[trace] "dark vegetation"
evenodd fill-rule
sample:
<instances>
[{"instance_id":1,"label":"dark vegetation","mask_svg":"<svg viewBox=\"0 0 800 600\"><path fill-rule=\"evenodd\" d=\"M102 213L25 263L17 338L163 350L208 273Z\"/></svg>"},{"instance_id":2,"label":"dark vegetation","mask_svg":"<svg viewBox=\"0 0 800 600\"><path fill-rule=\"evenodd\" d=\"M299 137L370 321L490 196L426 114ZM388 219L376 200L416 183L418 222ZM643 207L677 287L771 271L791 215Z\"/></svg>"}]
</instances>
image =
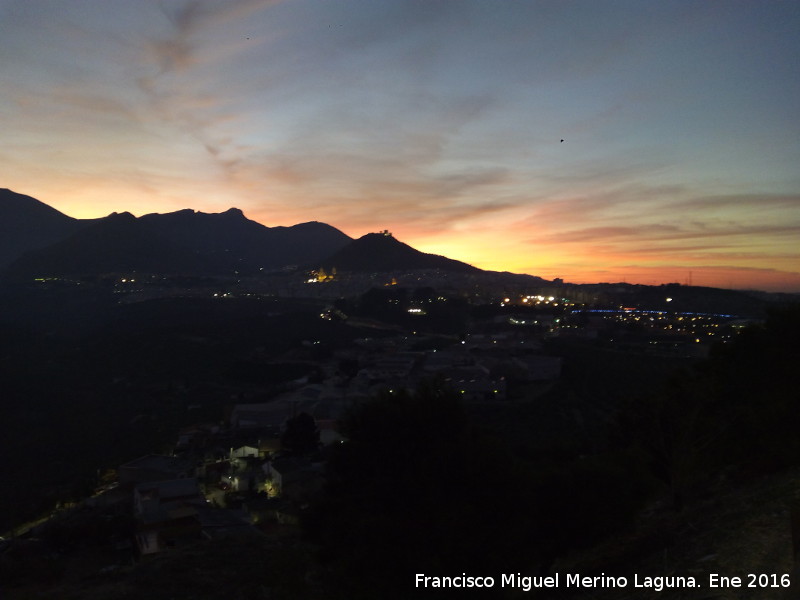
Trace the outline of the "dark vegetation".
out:
<instances>
[{"instance_id":1,"label":"dark vegetation","mask_svg":"<svg viewBox=\"0 0 800 600\"><path fill-rule=\"evenodd\" d=\"M319 447L320 433L313 417L305 412L301 412L297 415L287 420L285 430L281 437L281 444L288 454L299 455L301 456L313 453Z\"/></svg>"},{"instance_id":2,"label":"dark vegetation","mask_svg":"<svg viewBox=\"0 0 800 600\"><path fill-rule=\"evenodd\" d=\"M544 572L561 553L587 544L627 524L644 493L641 482L631 475L632 461L619 456L595 458L580 461L522 460L504 440L472 423L456 395L433 383L413 394L388 394L352 414L346 425L350 443L337 447L329 462L330 480L326 493L309 514L305 523L311 539L319 544L327 594L340 598L409 597L412 574L497 573L536 570Z\"/></svg>"},{"instance_id":3,"label":"dark vegetation","mask_svg":"<svg viewBox=\"0 0 800 600\"><path fill-rule=\"evenodd\" d=\"M175 442L177 431L190 423L222 421L227 406L240 401L261 401L289 381L318 372L313 359L363 334L357 328L319 319L319 304L287 300L223 299L166 299L119 305L109 293L71 288L55 293L51 290L20 290L0 298L0 411L0 453L4 458L0 487L0 531L53 510L57 505L87 496L95 486L98 472L151 452L162 452ZM320 341L318 345L304 346L303 340Z\"/></svg>"},{"instance_id":4,"label":"dark vegetation","mask_svg":"<svg viewBox=\"0 0 800 600\"><path fill-rule=\"evenodd\" d=\"M388 288L372 288L357 299L337 301L336 305L338 309L349 315L373 318L399 327L408 331L420 331L461 335L466 332L471 315L471 307L464 298L449 296L441 296L431 287L408 288L402 287L390 287ZM421 313L410 313L409 309L419 310Z\"/></svg>"},{"instance_id":5,"label":"dark vegetation","mask_svg":"<svg viewBox=\"0 0 800 600\"><path fill-rule=\"evenodd\" d=\"M108 551L104 557L96 550L84 560L77 560L66 554L60 557L50 556L42 557L35 542L18 542L14 549L0 559L0 588L9 600L36 598L44 600L138 600L142 598L157 600L171 600L189 598L197 600L216 600L220 598L235 598L285 600L320 598L313 583L306 578L306 567L313 559L310 549L294 541L285 542L263 539L252 538L241 540L226 539L184 548L179 551L166 553L154 560L139 563L134 569L122 568L99 570L94 565L109 561ZM83 540L93 525L87 522L64 525ZM93 540L89 539L82 546L91 548Z\"/></svg>"},{"instance_id":6,"label":"dark vegetation","mask_svg":"<svg viewBox=\"0 0 800 600\"><path fill-rule=\"evenodd\" d=\"M673 547L671 533L657 529L637 539L641 510L656 505L678 516L707 499L799 465L797 370L800 308L775 309L763 325L751 328L703 362L619 352L609 345L572 341L552 342L545 351L565 358L562 379L545 390L517 388L506 405L467 407L441 382L430 381L415 394L387 393L352 413L344 424L350 442L335 446L328 460L328 487L304 514L303 529L307 543L279 547L256 543L194 550L135 568L130 576L111 575L86 584L83 591L58 597L102 597L101 589L125 598L155 587L164 599L191 587L198 597L215 597L233 581L242 597L258 597L266 589L275 597L408 598L414 573L449 574L547 573L614 535L636 540L646 552ZM58 294L29 290L2 297L0 328L0 422L4 423L0 449L5 460L0 491L0 530L50 511L60 503L85 497L97 482L99 472L174 442L176 430L190 422L220 420L226 405L239 401L258 401L294 378L317 375L315 361L365 333L344 323L319 319L318 304L266 299L166 299L123 305L107 294L71 288ZM459 299L441 300L430 288L374 290L353 304L339 303L343 312L450 335L453 341L484 313ZM107 522L64 523L47 534L56 546L103 536ZM301 413L286 430L285 445L297 455L314 448L318 432ZM36 565L21 559L20 565L46 573L55 585L69 577L62 561ZM219 587L205 576L212 564L221 564ZM599 571L616 564L601 557L591 563ZM426 315L408 315L407 305L425 306ZM257 565L275 564L262 578Z\"/></svg>"},{"instance_id":7,"label":"dark vegetation","mask_svg":"<svg viewBox=\"0 0 800 600\"><path fill-rule=\"evenodd\" d=\"M795 373L800 357L796 342L800 337L800 308L775 309L763 326L752 328L732 344L720 348L711 359L673 371L662 387L654 378L646 388L632 383L615 403L603 397L603 378L595 379L595 401L614 415L601 426L556 430L565 443L525 445L523 438L475 423L454 395L434 383L413 394L388 394L351 415L346 426L351 442L336 449L329 463L330 481L326 493L305 521L310 537L321 546L320 558L331 598L408 597L412 591L412 574L552 572L554 565L614 534L629 536L645 550L671 551L675 540L671 524L636 542L635 516L649 503L664 497L668 512L679 515L702 500L759 482L763 476L798 466L800 455L796 429L800 410ZM572 374L555 394L566 393L574 410L579 411L582 379ZM636 368L635 360L624 369L637 377L654 375ZM525 421L532 438L542 431L536 422ZM600 367L609 368L608 360L600 355ZM603 571L602 558L592 566ZM424 596L439 597L428 589Z\"/></svg>"},{"instance_id":8,"label":"dark vegetation","mask_svg":"<svg viewBox=\"0 0 800 600\"><path fill-rule=\"evenodd\" d=\"M687 496L701 493L722 474L741 481L795 466L800 462L800 442L797 435L797 425L800 421L800 394L797 384L797 366L800 362L800 307L773 310L764 325L746 329L733 344L718 347L710 359L689 369L676 372L665 386L629 404L622 414L620 432L647 453L653 472L669 487L676 510L682 509Z\"/></svg>"},{"instance_id":9,"label":"dark vegetation","mask_svg":"<svg viewBox=\"0 0 800 600\"><path fill-rule=\"evenodd\" d=\"M631 573L638 562L656 555L663 572L667 558L686 551L679 538L698 535L697 514L704 518L743 491L753 497L777 477L788 478L800 458L798 381L800 308L774 310L764 325L752 328L704 362L623 352L609 342L551 341L543 350L564 359L562 378L552 386L520 384L508 370L510 402L492 406L465 406L440 382L430 382L415 394L386 394L351 414L345 425L351 442L334 447L328 463L329 485L304 513L305 542L265 540L200 544L124 570L97 572L107 555L108 537L129 534L131 523L115 513L64 511L51 520L38 538L0 545L0 585L14 585L19 598L219 598L408 598L414 573L449 574L547 573L571 564L584 572ZM497 304L474 307L462 297L441 297L431 288L381 288L337 305L333 321L318 319L322 305L311 301L244 298L175 298L120 304L107 273L156 267L196 276L152 280L145 288L193 289L234 286L239 274L256 274L293 264L357 271L440 269L475 274L469 265L418 252L386 235L372 234L355 241L319 222L267 230L234 210L215 216L185 211L136 219L126 214L81 223L26 197L1 189L0 262L25 285L0 291L0 531L86 497L117 466L139 455L166 450L182 425L222 419L228 404L264 400L296 378L320 379L318 361L357 337L416 331L435 335L420 338L415 349L443 348L503 312ZM754 294L677 285L561 285L564 296L613 305L760 316L769 299ZM318 432L302 413L285 430L284 445L299 456L315 448ZM354 376L359 363L343 358L340 372ZM363 319L364 330L341 322L341 314ZM712 523L709 538L725 537L725 526ZM774 494L797 494L790 478ZM494 275L488 274L491 289L503 289ZM576 326L589 321L585 314L571 317ZM80 565L76 548L92 555ZM210 271L230 278L212 280Z\"/></svg>"}]
</instances>

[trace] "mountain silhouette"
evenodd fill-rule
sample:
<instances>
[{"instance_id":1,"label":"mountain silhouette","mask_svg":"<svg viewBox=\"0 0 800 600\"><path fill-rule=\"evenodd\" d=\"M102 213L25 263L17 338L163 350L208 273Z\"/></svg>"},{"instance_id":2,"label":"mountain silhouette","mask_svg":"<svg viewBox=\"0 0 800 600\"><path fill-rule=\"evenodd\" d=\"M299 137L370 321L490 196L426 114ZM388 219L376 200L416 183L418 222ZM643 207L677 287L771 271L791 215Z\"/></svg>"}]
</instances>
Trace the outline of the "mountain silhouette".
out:
<instances>
[{"instance_id":1,"label":"mountain silhouette","mask_svg":"<svg viewBox=\"0 0 800 600\"><path fill-rule=\"evenodd\" d=\"M71 235L89 224L93 220L80 220L68 216L32 197L16 193L8 189L0 189L0 270L26 252L46 247Z\"/></svg>"},{"instance_id":2,"label":"mountain silhouette","mask_svg":"<svg viewBox=\"0 0 800 600\"><path fill-rule=\"evenodd\" d=\"M340 249L353 239L329 224L309 222L286 227L267 227L245 217L241 210L233 208L221 213L205 213L187 209L165 214L152 213L138 218L129 213L113 214L102 218L85 220L72 218L33 198L7 190L0 190L0 269L5 268L5 275L14 279L68 275L88 275L130 271L203 275L239 275L317 262Z\"/></svg>"},{"instance_id":3,"label":"mountain silhouette","mask_svg":"<svg viewBox=\"0 0 800 600\"><path fill-rule=\"evenodd\" d=\"M267 227L245 217L241 210L232 208L222 213L203 213L188 209L166 214L148 214L140 218L151 230L198 254L222 263L230 262L231 257L240 270L275 269L289 265L298 265L315 261L336 251L351 241L350 237L330 225L316 222L304 223L288 227Z\"/></svg>"},{"instance_id":4,"label":"mountain silhouette","mask_svg":"<svg viewBox=\"0 0 800 600\"><path fill-rule=\"evenodd\" d=\"M339 271L372 272L423 270L440 270L465 273L477 273L481 270L466 263L433 254L423 253L396 239L387 232L367 234L353 241L325 260L321 266L327 269L335 268Z\"/></svg>"},{"instance_id":5,"label":"mountain silhouette","mask_svg":"<svg viewBox=\"0 0 800 600\"><path fill-rule=\"evenodd\" d=\"M152 231L129 213L114 213L45 248L28 252L11 264L5 273L13 279L36 277L97 274L134 271L160 273L182 273L219 272L221 265L203 261L199 256Z\"/></svg>"},{"instance_id":6,"label":"mountain silhouette","mask_svg":"<svg viewBox=\"0 0 800 600\"><path fill-rule=\"evenodd\" d=\"M0 268L5 267L5 276L13 280L70 275L94 275L125 272L225 276L235 276L274 271L290 266L316 268L322 266L344 272L383 272L439 269L452 272L475 273L482 271L468 264L441 256L421 252L397 240L387 232L370 234L355 240L328 224L312 221L286 227L267 227L249 219L236 207L221 213L205 213L188 209L163 214L153 213L137 218L129 213L115 213L99 219L81 220L69 217L31 197L2 189L0 196L0 233L4 233L0 247Z\"/></svg>"}]
</instances>

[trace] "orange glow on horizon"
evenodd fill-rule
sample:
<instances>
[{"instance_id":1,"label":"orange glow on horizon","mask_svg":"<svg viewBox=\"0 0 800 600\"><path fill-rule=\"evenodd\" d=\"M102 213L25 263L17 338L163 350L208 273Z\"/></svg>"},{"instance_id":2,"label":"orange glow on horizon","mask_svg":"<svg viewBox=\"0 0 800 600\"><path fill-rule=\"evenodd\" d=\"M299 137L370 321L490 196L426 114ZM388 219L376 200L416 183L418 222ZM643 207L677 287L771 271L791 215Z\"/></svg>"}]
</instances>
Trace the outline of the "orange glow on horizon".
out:
<instances>
[{"instance_id":1,"label":"orange glow on horizon","mask_svg":"<svg viewBox=\"0 0 800 600\"><path fill-rule=\"evenodd\" d=\"M274 204L280 209L271 211L211 193L200 182L157 193L149 189L132 190L123 182L117 185L106 181L92 186L86 184L69 188L31 185L13 190L31 196L74 218L98 218L114 212L130 212L137 216L155 212L164 213L187 208L210 213L221 212L235 206L242 209L247 217L270 227L291 225L312 220L326 222L354 238L389 227L399 241L406 243L418 250L462 261L485 270L530 274L549 280L559 278L569 283L627 282L631 284L654 285L675 283L732 289L752 289L792 293L800 292L800 273L793 272L790 264L766 256L760 260L752 259L743 267L692 263L676 248L671 261L660 255L657 262L648 262L649 257L634 250L630 253L592 252L579 245L566 243L560 244L551 236L546 243L537 243L536 231L522 237L513 224L505 227L499 222L496 229L486 225L435 234L408 224L376 222L374 226L366 226L362 223L335 222L335 207L316 215L301 215L289 205Z\"/></svg>"},{"instance_id":2,"label":"orange glow on horizon","mask_svg":"<svg viewBox=\"0 0 800 600\"><path fill-rule=\"evenodd\" d=\"M0 186L33 197L74 218L91 219L125 211L137 216L183 210L217 213L236 207L252 220L272 228L319 220L354 238L386 228L407 245L484 268L576 282L684 283L692 271L693 284L800 292L800 187L797 176L800 148L796 135L795 55L800 51L794 7L778 3L703 6L701 20L694 5L661 2L657 20L648 5L575 7L563 2L545 11L547 24L531 36L531 23L543 24L540 3L516 3L506 11L489 10L478 1L431 17L427 3L408 3L400 15L395 4L322 3L311 13L303 3L256 0L240 3L213 2L196 11L193 3L120 2L114 11L87 10L85 3L60 2L57 20L35 3L18 3L4 15L3 62L8 84L0 88L5 124ZM678 45L672 43L676 24L691 22Z\"/></svg>"}]
</instances>

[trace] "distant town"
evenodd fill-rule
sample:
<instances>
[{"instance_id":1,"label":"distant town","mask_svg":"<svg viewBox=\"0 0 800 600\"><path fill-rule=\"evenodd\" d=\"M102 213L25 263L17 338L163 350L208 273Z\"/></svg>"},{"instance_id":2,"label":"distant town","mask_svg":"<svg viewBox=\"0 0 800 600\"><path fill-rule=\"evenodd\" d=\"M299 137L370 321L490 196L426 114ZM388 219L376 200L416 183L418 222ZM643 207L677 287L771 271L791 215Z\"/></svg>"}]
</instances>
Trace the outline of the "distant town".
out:
<instances>
[{"instance_id":1,"label":"distant town","mask_svg":"<svg viewBox=\"0 0 800 600\"><path fill-rule=\"evenodd\" d=\"M243 598L349 597L353 593L403 598L416 573L492 565L500 572L527 569L549 575L567 560L578 573L613 560L629 566L641 558L612 556L627 549L604 547L624 533L662 562L675 530L690 536L690 526L672 517L703 508L706 498L737 493L733 482L751 482L762 473L787 473L793 405L784 403L797 296L686 285L581 284L477 269L459 261L417 252L384 230L353 240L320 223L269 229L247 220L238 210L212 216L190 211L136 218L122 215L81 223L6 191L27 234L7 243L0 292L0 368L4 387L2 452L15 458L6 465L0 498L0 589L5 599L134 596L146 588L153 598L181 597L188 588L201 599L235 589ZM675 551L675 567L692 568L695 553ZM50 232L32 249L33 230Z\"/></svg>"},{"instance_id":2,"label":"distant town","mask_svg":"<svg viewBox=\"0 0 800 600\"><path fill-rule=\"evenodd\" d=\"M760 319L727 313L697 312L690 308L708 302L705 290L672 285L655 288L622 285L585 288L557 282L533 285L502 274L478 276L433 270L393 274L339 274L336 269L305 272L290 268L281 273L248 279L183 277L133 273L73 278L53 277L34 278L33 291L68 292L72 289L110 293L118 305L182 299L218 302L280 301L273 315L292 310L294 300L305 306L317 306L319 323L334 321L377 334L318 352L323 358L313 358L315 347L326 343L312 337L301 341L306 375L282 384L281 391L260 402L266 391L252 385L212 421L187 422L176 431L168 453L144 454L98 473L98 486L88 498L62 504L51 518L28 526L19 524L6 534L5 549L15 540L38 536L76 512L97 511L106 515L132 515L128 530L114 531L116 549L133 560L164 551L188 540L226 536L284 535L297 525L303 508L324 484L325 448L348 441L339 426L347 411L385 393L413 392L422 381L436 378L473 406L500 406L534 401L558 383L564 363L557 344L597 344L613 352L687 360L707 357L712 344L730 342L744 327ZM282 358L255 347L249 358L255 365L297 361L297 348ZM309 439L299 454L286 440L294 426ZM469 317L452 323L441 315L469 311ZM173 379L168 384L185 393L188 383ZM199 336L194 344L209 343Z\"/></svg>"}]
</instances>

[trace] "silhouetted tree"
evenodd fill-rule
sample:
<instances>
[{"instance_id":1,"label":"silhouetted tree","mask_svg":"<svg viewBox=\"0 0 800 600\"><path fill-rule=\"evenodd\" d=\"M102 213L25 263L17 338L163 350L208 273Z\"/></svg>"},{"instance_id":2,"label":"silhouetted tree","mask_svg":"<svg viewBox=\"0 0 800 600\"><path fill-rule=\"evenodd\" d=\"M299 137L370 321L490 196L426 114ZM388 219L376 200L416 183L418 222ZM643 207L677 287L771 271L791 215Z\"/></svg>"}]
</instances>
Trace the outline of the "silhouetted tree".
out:
<instances>
[{"instance_id":1,"label":"silhouetted tree","mask_svg":"<svg viewBox=\"0 0 800 600\"><path fill-rule=\"evenodd\" d=\"M293 454L303 454L315 451L319 446L319 431L316 425L314 418L306 412L301 412L296 416L289 419L286 424L286 429L281 437L281 446Z\"/></svg>"},{"instance_id":2,"label":"silhouetted tree","mask_svg":"<svg viewBox=\"0 0 800 600\"><path fill-rule=\"evenodd\" d=\"M755 474L762 474L767 470L776 470L795 464L800 460L800 438L797 434L797 425L800 421L800 378L798 370L800 363L800 303L771 310L764 324L747 327L732 343L718 348L706 368L708 377L717 382L720 395L725 402L729 414L736 416L727 448L731 458Z\"/></svg>"},{"instance_id":3,"label":"silhouetted tree","mask_svg":"<svg viewBox=\"0 0 800 600\"><path fill-rule=\"evenodd\" d=\"M718 451L729 426L727 419L720 419L721 406L709 380L691 371L684 371L675 374L665 387L628 403L623 416L623 425L635 441L646 453L652 473L667 486L673 506L677 511L683 511L687 494L697 483L705 481L708 475L718 463Z\"/></svg>"},{"instance_id":4,"label":"silhouetted tree","mask_svg":"<svg viewBox=\"0 0 800 600\"><path fill-rule=\"evenodd\" d=\"M622 426L648 454L654 474L668 485L676 509L682 509L688 493L695 485L709 483L712 475L727 469L738 469L741 475L759 475L794 464L800 457L800 439L797 435L797 424L800 420L800 396L798 392L797 366L800 362L800 350L796 342L800 337L800 306L773 310L764 324L750 327L731 343L717 349L710 360L675 375L667 386L627 406L622 415Z\"/></svg>"},{"instance_id":5,"label":"silhouetted tree","mask_svg":"<svg viewBox=\"0 0 800 600\"><path fill-rule=\"evenodd\" d=\"M534 510L526 474L505 446L469 425L458 396L438 385L426 385L416 393L385 394L357 409L344 422L344 432L349 441L336 447L330 459L326 492L305 521L308 533L322 547L322 559L329 569L331 594L349 598L373 597L406 598L413 589L413 573L496 572L529 566L538 544L531 526Z\"/></svg>"}]
</instances>

